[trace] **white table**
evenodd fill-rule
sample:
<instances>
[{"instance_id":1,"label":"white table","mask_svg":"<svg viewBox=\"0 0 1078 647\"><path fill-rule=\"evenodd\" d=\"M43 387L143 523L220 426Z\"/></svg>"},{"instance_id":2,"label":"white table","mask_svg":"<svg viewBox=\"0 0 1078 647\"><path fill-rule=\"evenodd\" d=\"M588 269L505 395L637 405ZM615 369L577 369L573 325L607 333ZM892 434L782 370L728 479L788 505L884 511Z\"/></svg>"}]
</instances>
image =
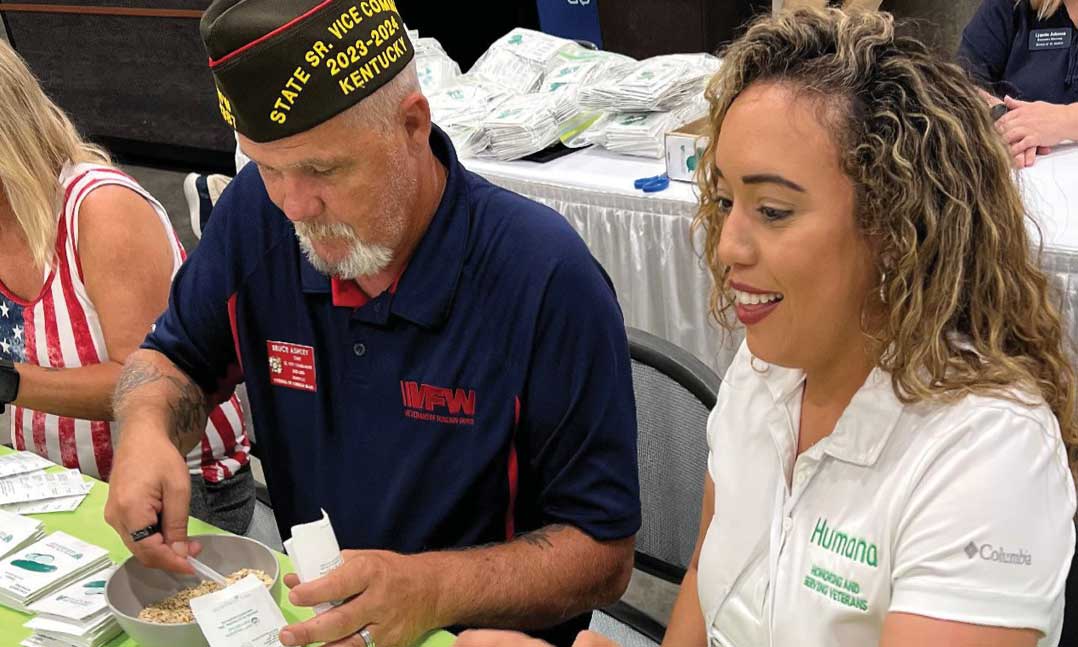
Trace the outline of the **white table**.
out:
<instances>
[{"instance_id":1,"label":"white table","mask_svg":"<svg viewBox=\"0 0 1078 647\"><path fill-rule=\"evenodd\" d=\"M722 375L736 351L736 340L726 340L706 314L711 280L701 260L699 236L695 249L690 237L690 227L698 202L693 185L673 182L668 190L655 194L644 194L632 188L633 179L659 174L665 170L663 161L628 157L588 148L545 164L474 159L462 160L465 166L497 184L548 205L563 214L578 231L613 281L628 325L650 332L685 348ZM1041 262L1063 292L1065 321L1072 339L1078 344L1078 145L1068 146L1040 159L1031 168L1021 172L1019 179L1032 215L1044 233L1045 252Z\"/></svg>"}]
</instances>

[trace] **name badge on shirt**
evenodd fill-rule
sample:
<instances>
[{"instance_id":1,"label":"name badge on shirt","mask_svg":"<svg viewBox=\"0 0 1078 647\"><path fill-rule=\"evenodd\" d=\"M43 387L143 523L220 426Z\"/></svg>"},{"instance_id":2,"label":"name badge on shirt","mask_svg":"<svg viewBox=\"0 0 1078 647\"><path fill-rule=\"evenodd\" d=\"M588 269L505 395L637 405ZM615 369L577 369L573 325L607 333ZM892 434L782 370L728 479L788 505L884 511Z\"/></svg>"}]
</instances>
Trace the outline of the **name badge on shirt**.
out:
<instances>
[{"instance_id":1,"label":"name badge on shirt","mask_svg":"<svg viewBox=\"0 0 1078 647\"><path fill-rule=\"evenodd\" d=\"M1073 29L1069 28L1054 28L1050 29L1043 29L1030 31L1029 44L1030 51L1062 49L1069 48L1071 42Z\"/></svg>"},{"instance_id":2,"label":"name badge on shirt","mask_svg":"<svg viewBox=\"0 0 1078 647\"><path fill-rule=\"evenodd\" d=\"M270 381L272 385L307 391L316 391L316 378L313 347L286 342L267 340L267 349Z\"/></svg>"}]
</instances>

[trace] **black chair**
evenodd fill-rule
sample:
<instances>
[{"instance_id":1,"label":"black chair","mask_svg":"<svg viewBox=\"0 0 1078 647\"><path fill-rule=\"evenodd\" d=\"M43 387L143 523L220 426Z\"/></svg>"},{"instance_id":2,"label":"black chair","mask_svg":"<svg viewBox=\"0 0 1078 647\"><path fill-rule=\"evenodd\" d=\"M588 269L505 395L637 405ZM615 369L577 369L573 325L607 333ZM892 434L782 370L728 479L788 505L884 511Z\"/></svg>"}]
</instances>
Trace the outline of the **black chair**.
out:
<instances>
[{"instance_id":1,"label":"black chair","mask_svg":"<svg viewBox=\"0 0 1078 647\"><path fill-rule=\"evenodd\" d=\"M642 526L636 538L635 568L674 585L679 585L691 560L697 539L707 458L706 421L716 401L720 379L713 371L688 352L667 341L630 327L628 332L638 424L638 458L642 512ZM664 623L623 600L593 614L592 629L616 640L625 647L648 647L661 643L666 628Z\"/></svg>"}]
</instances>

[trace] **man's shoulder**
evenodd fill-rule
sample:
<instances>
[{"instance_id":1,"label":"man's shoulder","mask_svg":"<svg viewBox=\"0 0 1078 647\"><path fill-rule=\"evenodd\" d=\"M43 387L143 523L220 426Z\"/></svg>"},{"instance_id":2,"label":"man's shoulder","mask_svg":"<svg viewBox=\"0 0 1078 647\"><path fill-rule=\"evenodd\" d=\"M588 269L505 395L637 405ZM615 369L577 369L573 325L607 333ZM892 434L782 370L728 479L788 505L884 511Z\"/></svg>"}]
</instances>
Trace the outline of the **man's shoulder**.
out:
<instances>
[{"instance_id":1,"label":"man's shoulder","mask_svg":"<svg viewBox=\"0 0 1078 647\"><path fill-rule=\"evenodd\" d=\"M192 256L214 264L226 264L237 281L243 281L257 268L270 263L287 262L288 256L277 253L283 243L293 240L292 228L286 217L270 200L260 176L253 164L249 164L229 183L214 206L198 246Z\"/></svg>"},{"instance_id":2,"label":"man's shoulder","mask_svg":"<svg viewBox=\"0 0 1078 647\"><path fill-rule=\"evenodd\" d=\"M554 266L567 262L593 261L588 247L566 218L552 208L520 194L493 184L475 173L466 172L465 182L467 203L472 219L474 248L487 256L495 256L517 264L540 264L546 266Z\"/></svg>"},{"instance_id":3,"label":"man's shoulder","mask_svg":"<svg viewBox=\"0 0 1078 647\"><path fill-rule=\"evenodd\" d=\"M246 250L266 250L283 236L290 236L291 228L286 217L271 201L260 176L253 164L248 164L229 183L214 206L203 238L223 235L229 248L242 248Z\"/></svg>"}]
</instances>

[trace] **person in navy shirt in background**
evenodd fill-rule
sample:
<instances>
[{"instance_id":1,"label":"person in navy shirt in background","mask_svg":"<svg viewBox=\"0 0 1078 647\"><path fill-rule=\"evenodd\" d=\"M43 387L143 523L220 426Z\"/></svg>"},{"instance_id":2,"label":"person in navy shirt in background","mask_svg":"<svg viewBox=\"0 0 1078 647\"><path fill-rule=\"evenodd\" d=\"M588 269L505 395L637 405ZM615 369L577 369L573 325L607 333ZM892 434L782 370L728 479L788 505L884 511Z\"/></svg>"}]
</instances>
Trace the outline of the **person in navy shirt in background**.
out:
<instances>
[{"instance_id":1,"label":"person in navy shirt in background","mask_svg":"<svg viewBox=\"0 0 1078 647\"><path fill-rule=\"evenodd\" d=\"M198 247L176 276L167 311L124 369L114 400L122 432L105 518L145 565L187 571L185 556L201 548L186 538L188 483L180 452L199 434L206 409L245 380L277 523L285 539L293 526L329 515L344 553L344 565L322 578L301 584L290 574L291 602L305 607L343 598L347 602L311 620L283 628L280 639L287 646L323 641L356 647L407 647L431 628L476 626L518 628L565 646L588 624L591 609L617 600L628 584L640 514L637 474L635 402L624 323L610 281L566 220L554 211L486 182L460 165L448 136L431 123L429 105L419 90L410 43L392 1L327 0L311 8L273 0L216 0L201 22L224 118L237 129L242 150L253 159L221 196Z\"/></svg>"},{"instance_id":2,"label":"person in navy shirt in background","mask_svg":"<svg viewBox=\"0 0 1078 647\"><path fill-rule=\"evenodd\" d=\"M962 35L957 59L983 88L986 100L997 112L997 126L1011 149L1017 168L1032 166L1037 154L1046 154L1055 146L1066 141L1078 141L1078 24L1078 0L984 0Z\"/></svg>"}]
</instances>

